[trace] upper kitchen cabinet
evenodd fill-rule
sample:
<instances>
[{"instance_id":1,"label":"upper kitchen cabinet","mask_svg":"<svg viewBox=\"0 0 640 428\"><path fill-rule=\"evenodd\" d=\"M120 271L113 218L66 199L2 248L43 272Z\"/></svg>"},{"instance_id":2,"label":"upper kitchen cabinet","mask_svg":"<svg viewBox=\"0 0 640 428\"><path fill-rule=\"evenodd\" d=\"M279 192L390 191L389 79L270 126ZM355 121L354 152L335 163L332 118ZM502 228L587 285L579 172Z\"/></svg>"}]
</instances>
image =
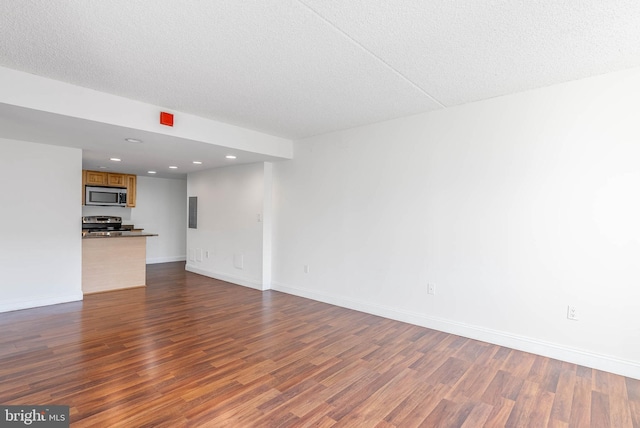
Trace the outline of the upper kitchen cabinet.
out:
<instances>
[{"instance_id":1,"label":"upper kitchen cabinet","mask_svg":"<svg viewBox=\"0 0 640 428\"><path fill-rule=\"evenodd\" d=\"M135 207L136 203L136 193L137 179L136 175L126 175L127 200L127 207Z\"/></svg>"},{"instance_id":2,"label":"upper kitchen cabinet","mask_svg":"<svg viewBox=\"0 0 640 428\"><path fill-rule=\"evenodd\" d=\"M127 174L111 173L100 171L83 170L82 195L82 204L85 205L85 186L119 187L127 189L127 207L136 207L136 194L137 178L135 175Z\"/></svg>"},{"instance_id":3,"label":"upper kitchen cabinet","mask_svg":"<svg viewBox=\"0 0 640 428\"><path fill-rule=\"evenodd\" d=\"M120 187L127 187L127 178L128 176L123 174L107 173L107 185L109 186Z\"/></svg>"},{"instance_id":4,"label":"upper kitchen cabinet","mask_svg":"<svg viewBox=\"0 0 640 428\"><path fill-rule=\"evenodd\" d=\"M84 170L83 173L83 190L85 185L100 186L107 185L107 172L94 171Z\"/></svg>"}]
</instances>

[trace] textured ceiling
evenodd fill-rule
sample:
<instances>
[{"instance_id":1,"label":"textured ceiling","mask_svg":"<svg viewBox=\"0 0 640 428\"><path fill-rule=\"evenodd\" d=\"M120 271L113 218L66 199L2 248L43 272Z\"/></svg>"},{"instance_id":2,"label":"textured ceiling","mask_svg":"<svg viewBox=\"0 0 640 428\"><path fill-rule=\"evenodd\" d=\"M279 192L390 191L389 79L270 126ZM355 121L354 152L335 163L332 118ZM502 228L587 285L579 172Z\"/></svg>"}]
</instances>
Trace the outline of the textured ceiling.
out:
<instances>
[{"instance_id":1,"label":"textured ceiling","mask_svg":"<svg viewBox=\"0 0 640 428\"><path fill-rule=\"evenodd\" d=\"M162 1L140 0L1 0L0 5L0 65L188 113L294 139L465 103L640 65L640 0L476 0L472 1L432 0L259 0L166 0Z\"/></svg>"}]
</instances>

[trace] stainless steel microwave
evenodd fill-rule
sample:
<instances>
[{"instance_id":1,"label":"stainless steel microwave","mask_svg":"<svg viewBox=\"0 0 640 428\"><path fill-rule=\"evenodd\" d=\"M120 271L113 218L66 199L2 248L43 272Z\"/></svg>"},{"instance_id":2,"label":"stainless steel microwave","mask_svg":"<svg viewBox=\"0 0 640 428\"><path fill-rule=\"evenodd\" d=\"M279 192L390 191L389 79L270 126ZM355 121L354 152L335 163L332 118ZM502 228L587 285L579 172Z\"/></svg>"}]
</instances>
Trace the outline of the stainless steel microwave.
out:
<instances>
[{"instance_id":1,"label":"stainless steel microwave","mask_svg":"<svg viewBox=\"0 0 640 428\"><path fill-rule=\"evenodd\" d=\"M85 205L108 206L126 207L127 199L127 188L105 187L85 186Z\"/></svg>"}]
</instances>

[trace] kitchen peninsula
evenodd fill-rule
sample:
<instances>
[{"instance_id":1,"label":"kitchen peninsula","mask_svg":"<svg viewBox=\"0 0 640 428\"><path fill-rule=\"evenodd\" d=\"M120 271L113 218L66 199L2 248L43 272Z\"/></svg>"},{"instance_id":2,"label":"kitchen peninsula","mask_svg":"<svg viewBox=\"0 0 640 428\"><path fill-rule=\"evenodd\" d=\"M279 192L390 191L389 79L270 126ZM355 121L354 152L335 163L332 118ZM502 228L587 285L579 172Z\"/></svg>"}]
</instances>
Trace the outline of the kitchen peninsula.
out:
<instances>
[{"instance_id":1,"label":"kitchen peninsula","mask_svg":"<svg viewBox=\"0 0 640 428\"><path fill-rule=\"evenodd\" d=\"M82 288L83 294L93 293L128 288L146 286L146 238L159 235L149 233L125 231L82 231Z\"/></svg>"}]
</instances>

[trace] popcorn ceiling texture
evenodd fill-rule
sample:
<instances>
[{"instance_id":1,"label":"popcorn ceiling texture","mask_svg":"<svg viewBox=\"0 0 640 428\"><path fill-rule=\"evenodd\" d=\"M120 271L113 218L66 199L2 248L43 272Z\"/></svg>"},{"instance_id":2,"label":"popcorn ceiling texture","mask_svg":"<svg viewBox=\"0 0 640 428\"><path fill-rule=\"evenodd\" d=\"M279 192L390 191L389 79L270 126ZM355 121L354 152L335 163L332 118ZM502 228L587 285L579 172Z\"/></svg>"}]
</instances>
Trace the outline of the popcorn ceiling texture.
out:
<instances>
[{"instance_id":1,"label":"popcorn ceiling texture","mask_svg":"<svg viewBox=\"0 0 640 428\"><path fill-rule=\"evenodd\" d=\"M449 0L329 0L231 1L71 0L63 2L44 0L0 1L0 65L164 107L289 138L305 137L512 93L632 67L640 66L640 3L636 0L453 1Z\"/></svg>"}]
</instances>

